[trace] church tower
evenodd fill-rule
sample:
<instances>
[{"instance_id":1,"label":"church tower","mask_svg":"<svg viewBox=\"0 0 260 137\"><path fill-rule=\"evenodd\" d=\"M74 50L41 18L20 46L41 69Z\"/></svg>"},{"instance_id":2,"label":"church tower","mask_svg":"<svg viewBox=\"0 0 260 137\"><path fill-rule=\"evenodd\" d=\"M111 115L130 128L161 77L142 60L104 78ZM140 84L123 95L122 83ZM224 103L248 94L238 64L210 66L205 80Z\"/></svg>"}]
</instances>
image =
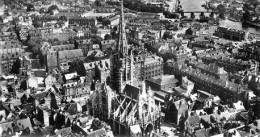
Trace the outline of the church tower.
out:
<instances>
[{"instance_id":1,"label":"church tower","mask_svg":"<svg viewBox=\"0 0 260 137\"><path fill-rule=\"evenodd\" d=\"M116 93L121 93L121 92L126 84L128 84L132 85L133 83L133 72L134 64L133 59L134 59L132 54L130 55L129 56L129 51L130 49L127 41L125 28L124 13L123 0L121 0L121 13L119 27L119 35L117 43L117 49L116 53L113 54L111 58L111 86L118 92Z\"/></svg>"}]
</instances>

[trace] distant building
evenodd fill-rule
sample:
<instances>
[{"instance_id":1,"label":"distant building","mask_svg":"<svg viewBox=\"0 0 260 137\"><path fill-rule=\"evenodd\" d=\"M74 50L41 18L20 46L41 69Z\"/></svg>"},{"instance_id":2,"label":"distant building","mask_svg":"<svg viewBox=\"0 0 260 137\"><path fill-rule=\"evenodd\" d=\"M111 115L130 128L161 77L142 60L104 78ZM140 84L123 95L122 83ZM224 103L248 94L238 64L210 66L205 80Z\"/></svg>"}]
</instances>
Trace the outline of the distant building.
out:
<instances>
[{"instance_id":1,"label":"distant building","mask_svg":"<svg viewBox=\"0 0 260 137\"><path fill-rule=\"evenodd\" d=\"M83 26L92 27L96 26L97 22L98 21L94 18L80 17L72 17L68 19L69 21L69 25L76 25Z\"/></svg>"},{"instance_id":2,"label":"distant building","mask_svg":"<svg viewBox=\"0 0 260 137\"><path fill-rule=\"evenodd\" d=\"M55 50L53 51L58 51L71 50L75 49L75 45L73 44L68 44L66 45L57 45L51 46L51 49Z\"/></svg>"},{"instance_id":3,"label":"distant building","mask_svg":"<svg viewBox=\"0 0 260 137\"><path fill-rule=\"evenodd\" d=\"M224 102L236 102L240 100L243 100L244 96L244 93L247 92L247 88L243 87L243 86L230 81L224 77L218 78L214 78L216 77L201 72L201 70L190 67L186 64L185 63L181 64L175 63L177 62L168 61L165 68L166 68L167 72L166 74L172 74L176 76L187 76L191 81L195 83L194 89L199 89L207 91L212 94L214 95L218 95Z\"/></svg>"},{"instance_id":4,"label":"distant building","mask_svg":"<svg viewBox=\"0 0 260 137\"><path fill-rule=\"evenodd\" d=\"M160 20L165 18L166 17L162 14L164 13L151 13L145 12L141 12L137 14L137 17L133 20L145 21L152 22Z\"/></svg>"},{"instance_id":5,"label":"distant building","mask_svg":"<svg viewBox=\"0 0 260 137\"><path fill-rule=\"evenodd\" d=\"M0 62L1 60L0 69L0 74L9 74L13 67L13 65L18 59L23 52L21 45L16 41L5 41L4 43L0 43Z\"/></svg>"},{"instance_id":6,"label":"distant building","mask_svg":"<svg viewBox=\"0 0 260 137\"><path fill-rule=\"evenodd\" d=\"M86 72L87 76L85 77L87 77L86 81L91 82L94 77L100 81L102 83L107 81L107 79L110 75L110 61L109 59L105 59L103 60L92 62L84 63L84 65Z\"/></svg>"},{"instance_id":7,"label":"distant building","mask_svg":"<svg viewBox=\"0 0 260 137\"><path fill-rule=\"evenodd\" d=\"M52 51L48 52L46 56L47 56L46 59L47 57L46 62L47 60L46 66L47 64L46 68L47 66L47 71L49 72L53 70L54 69L59 69L59 68L58 53L55 51Z\"/></svg>"},{"instance_id":8,"label":"distant building","mask_svg":"<svg viewBox=\"0 0 260 137\"><path fill-rule=\"evenodd\" d=\"M56 39L56 38L60 40L61 41L66 41L70 38L72 37L73 38L78 35L77 34L75 31L69 30L66 29L61 32L54 32L53 28L40 28L42 29L38 29L30 30L29 32L29 36L32 40L47 39Z\"/></svg>"},{"instance_id":9,"label":"distant building","mask_svg":"<svg viewBox=\"0 0 260 137\"><path fill-rule=\"evenodd\" d=\"M67 83L63 85L64 89L64 93L63 98L64 96L67 101L68 99L68 101L73 99L74 98L83 97L90 94L89 91L90 93L90 83L86 84L88 83L81 83L73 82L69 82L71 83Z\"/></svg>"},{"instance_id":10,"label":"distant building","mask_svg":"<svg viewBox=\"0 0 260 137\"><path fill-rule=\"evenodd\" d=\"M248 36L246 32L239 30L230 28L222 27L218 27L215 33L215 35L221 38L232 40L237 41L241 41L247 39Z\"/></svg>"},{"instance_id":11,"label":"distant building","mask_svg":"<svg viewBox=\"0 0 260 137\"><path fill-rule=\"evenodd\" d=\"M167 103L165 113L165 118L166 120L175 124L178 125L184 124L184 120L188 118L188 111L189 107L188 104L185 99L175 100L177 99L173 99L168 102Z\"/></svg>"},{"instance_id":12,"label":"distant building","mask_svg":"<svg viewBox=\"0 0 260 137\"><path fill-rule=\"evenodd\" d=\"M206 64L214 63L219 67L223 67L224 70L228 72L232 72L232 73L245 70L249 68L250 68L250 63L247 61L246 61L239 59L231 58L226 55L221 53L220 51L219 53L215 53L208 55L206 55L201 57L202 61Z\"/></svg>"},{"instance_id":13,"label":"distant building","mask_svg":"<svg viewBox=\"0 0 260 137\"><path fill-rule=\"evenodd\" d=\"M109 19L110 21L110 25L113 26L117 26L119 24L120 18L119 16L114 16L116 17L113 17Z\"/></svg>"},{"instance_id":14,"label":"distant building","mask_svg":"<svg viewBox=\"0 0 260 137\"><path fill-rule=\"evenodd\" d=\"M1 7L0 5L0 14L1 16L4 15L5 5L4 4L4 0L1 0L0 3Z\"/></svg>"},{"instance_id":15,"label":"distant building","mask_svg":"<svg viewBox=\"0 0 260 137\"><path fill-rule=\"evenodd\" d=\"M73 49L75 50L70 50L58 51L58 56L59 66L62 71L67 71L69 68L69 62L71 62L75 59L84 59L84 57L83 53L81 49Z\"/></svg>"}]
</instances>

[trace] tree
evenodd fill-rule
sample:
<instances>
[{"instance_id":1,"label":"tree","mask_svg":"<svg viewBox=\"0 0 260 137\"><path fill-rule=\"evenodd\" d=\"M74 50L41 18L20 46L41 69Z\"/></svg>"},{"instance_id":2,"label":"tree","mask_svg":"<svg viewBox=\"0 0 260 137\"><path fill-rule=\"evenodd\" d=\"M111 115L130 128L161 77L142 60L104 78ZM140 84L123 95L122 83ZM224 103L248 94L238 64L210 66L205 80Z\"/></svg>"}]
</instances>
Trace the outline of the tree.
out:
<instances>
[{"instance_id":1,"label":"tree","mask_svg":"<svg viewBox=\"0 0 260 137\"><path fill-rule=\"evenodd\" d=\"M75 42L73 37L70 37L68 40L68 41L70 44L74 44L74 42Z\"/></svg>"},{"instance_id":2,"label":"tree","mask_svg":"<svg viewBox=\"0 0 260 137\"><path fill-rule=\"evenodd\" d=\"M113 29L113 31L117 31L117 26L114 26Z\"/></svg>"},{"instance_id":3,"label":"tree","mask_svg":"<svg viewBox=\"0 0 260 137\"><path fill-rule=\"evenodd\" d=\"M255 23L259 23L260 21L258 16L254 21Z\"/></svg>"},{"instance_id":4,"label":"tree","mask_svg":"<svg viewBox=\"0 0 260 137\"><path fill-rule=\"evenodd\" d=\"M164 14L166 18L170 18L171 16L171 12L170 11L166 11L162 13Z\"/></svg>"},{"instance_id":5,"label":"tree","mask_svg":"<svg viewBox=\"0 0 260 137\"><path fill-rule=\"evenodd\" d=\"M85 72L84 62L78 59L75 60L74 59L72 63L71 63L69 68L70 72L75 72L76 71L79 75L84 76L86 76L86 70Z\"/></svg>"},{"instance_id":6,"label":"tree","mask_svg":"<svg viewBox=\"0 0 260 137\"><path fill-rule=\"evenodd\" d=\"M54 38L53 41L54 42L58 42L61 41L57 38Z\"/></svg>"},{"instance_id":7,"label":"tree","mask_svg":"<svg viewBox=\"0 0 260 137\"><path fill-rule=\"evenodd\" d=\"M209 16L210 18L214 18L214 13L212 11Z\"/></svg>"},{"instance_id":8,"label":"tree","mask_svg":"<svg viewBox=\"0 0 260 137\"><path fill-rule=\"evenodd\" d=\"M27 10L26 11L28 12L36 10L35 9L33 4L28 4L27 6Z\"/></svg>"},{"instance_id":9,"label":"tree","mask_svg":"<svg viewBox=\"0 0 260 137\"><path fill-rule=\"evenodd\" d=\"M54 10L59 10L58 6L56 5L51 5L48 9L48 11L49 13Z\"/></svg>"},{"instance_id":10,"label":"tree","mask_svg":"<svg viewBox=\"0 0 260 137\"><path fill-rule=\"evenodd\" d=\"M97 21L99 22L103 22L103 18L101 17L96 17Z\"/></svg>"},{"instance_id":11,"label":"tree","mask_svg":"<svg viewBox=\"0 0 260 137\"><path fill-rule=\"evenodd\" d=\"M112 39L114 39L118 38L118 36L116 32L117 31L112 31L111 33Z\"/></svg>"},{"instance_id":12,"label":"tree","mask_svg":"<svg viewBox=\"0 0 260 137\"><path fill-rule=\"evenodd\" d=\"M101 0L95 0L95 5L97 6L101 6Z\"/></svg>"},{"instance_id":13,"label":"tree","mask_svg":"<svg viewBox=\"0 0 260 137\"><path fill-rule=\"evenodd\" d=\"M225 17L225 12L226 10L223 4L219 4L217 7L217 9L219 12L219 17L220 19L224 19Z\"/></svg>"},{"instance_id":14,"label":"tree","mask_svg":"<svg viewBox=\"0 0 260 137\"><path fill-rule=\"evenodd\" d=\"M190 26L189 30L188 28L185 33L187 34L185 35L193 35L193 32Z\"/></svg>"},{"instance_id":15,"label":"tree","mask_svg":"<svg viewBox=\"0 0 260 137\"><path fill-rule=\"evenodd\" d=\"M93 44L97 44L101 45L101 41L104 40L102 38L96 35L94 35L91 39L91 40Z\"/></svg>"},{"instance_id":16,"label":"tree","mask_svg":"<svg viewBox=\"0 0 260 137\"><path fill-rule=\"evenodd\" d=\"M41 27L42 26L42 22L40 21L38 21L34 20L32 25L36 28Z\"/></svg>"},{"instance_id":17,"label":"tree","mask_svg":"<svg viewBox=\"0 0 260 137\"><path fill-rule=\"evenodd\" d=\"M27 40L29 41L26 41L25 45L27 45L30 50L31 50L33 54L38 55L40 54L40 51L38 45L35 41L31 40Z\"/></svg>"},{"instance_id":18,"label":"tree","mask_svg":"<svg viewBox=\"0 0 260 137\"><path fill-rule=\"evenodd\" d=\"M166 39L171 39L172 38L172 34L171 36L170 32L166 31L163 35L163 37L161 38Z\"/></svg>"},{"instance_id":19,"label":"tree","mask_svg":"<svg viewBox=\"0 0 260 137\"><path fill-rule=\"evenodd\" d=\"M182 11L180 13L182 18L183 16L184 18L184 12Z\"/></svg>"},{"instance_id":20,"label":"tree","mask_svg":"<svg viewBox=\"0 0 260 137\"><path fill-rule=\"evenodd\" d=\"M58 108L57 103L54 93L51 92L50 95L51 98L50 103L50 107L54 109L58 109L59 107Z\"/></svg>"},{"instance_id":21,"label":"tree","mask_svg":"<svg viewBox=\"0 0 260 137\"><path fill-rule=\"evenodd\" d=\"M109 34L107 34L104 36L104 40L111 40L112 38L113 37Z\"/></svg>"},{"instance_id":22,"label":"tree","mask_svg":"<svg viewBox=\"0 0 260 137\"><path fill-rule=\"evenodd\" d=\"M220 4L217 6L217 10L220 12L225 12L226 10L223 4Z\"/></svg>"},{"instance_id":23,"label":"tree","mask_svg":"<svg viewBox=\"0 0 260 137\"><path fill-rule=\"evenodd\" d=\"M39 11L39 13L46 13L48 11L44 8L41 8Z\"/></svg>"},{"instance_id":24,"label":"tree","mask_svg":"<svg viewBox=\"0 0 260 137\"><path fill-rule=\"evenodd\" d=\"M189 18L194 19L195 17L195 16L194 12L191 12L191 17Z\"/></svg>"},{"instance_id":25,"label":"tree","mask_svg":"<svg viewBox=\"0 0 260 137\"><path fill-rule=\"evenodd\" d=\"M39 55L40 54L40 50L38 46L33 46L31 49L31 50L34 55Z\"/></svg>"},{"instance_id":26,"label":"tree","mask_svg":"<svg viewBox=\"0 0 260 137\"><path fill-rule=\"evenodd\" d=\"M219 14L219 18L221 19L225 19L225 16L223 12L222 12L220 13Z\"/></svg>"},{"instance_id":27,"label":"tree","mask_svg":"<svg viewBox=\"0 0 260 137\"><path fill-rule=\"evenodd\" d=\"M21 67L21 63L20 59L17 59L14 63L13 65L10 73L15 74L19 74L19 68Z\"/></svg>"},{"instance_id":28,"label":"tree","mask_svg":"<svg viewBox=\"0 0 260 137\"><path fill-rule=\"evenodd\" d=\"M68 20L66 16L60 16L60 20L65 21L67 21Z\"/></svg>"},{"instance_id":29,"label":"tree","mask_svg":"<svg viewBox=\"0 0 260 137\"><path fill-rule=\"evenodd\" d=\"M249 11L247 10L246 9L243 15L243 21L250 21L251 19L251 15Z\"/></svg>"},{"instance_id":30,"label":"tree","mask_svg":"<svg viewBox=\"0 0 260 137\"><path fill-rule=\"evenodd\" d=\"M111 23L109 19L104 19L102 22L103 27L104 26L107 26L111 24L109 23Z\"/></svg>"}]
</instances>

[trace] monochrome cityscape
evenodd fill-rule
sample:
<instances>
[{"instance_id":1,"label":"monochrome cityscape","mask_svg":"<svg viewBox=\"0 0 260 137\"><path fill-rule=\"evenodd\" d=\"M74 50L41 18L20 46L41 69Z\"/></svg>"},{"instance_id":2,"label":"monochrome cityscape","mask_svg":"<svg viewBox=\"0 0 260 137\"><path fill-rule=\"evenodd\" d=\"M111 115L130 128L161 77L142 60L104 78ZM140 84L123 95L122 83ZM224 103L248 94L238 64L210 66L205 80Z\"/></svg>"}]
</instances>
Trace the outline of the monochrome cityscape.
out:
<instances>
[{"instance_id":1,"label":"monochrome cityscape","mask_svg":"<svg viewBox=\"0 0 260 137\"><path fill-rule=\"evenodd\" d=\"M260 0L0 0L0 137L260 137L260 74L259 70L260 54Z\"/></svg>"}]
</instances>

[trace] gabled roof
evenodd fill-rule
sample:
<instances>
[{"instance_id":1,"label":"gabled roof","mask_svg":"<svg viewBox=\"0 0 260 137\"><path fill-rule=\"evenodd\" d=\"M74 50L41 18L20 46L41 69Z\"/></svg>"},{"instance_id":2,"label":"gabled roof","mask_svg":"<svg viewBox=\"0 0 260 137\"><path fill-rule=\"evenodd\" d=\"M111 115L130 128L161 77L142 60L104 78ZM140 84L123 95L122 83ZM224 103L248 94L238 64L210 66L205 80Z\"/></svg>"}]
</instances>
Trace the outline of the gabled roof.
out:
<instances>
[{"instance_id":1,"label":"gabled roof","mask_svg":"<svg viewBox=\"0 0 260 137\"><path fill-rule=\"evenodd\" d=\"M83 57L84 56L82 50L80 49L75 49L73 50L69 50L59 51L58 54L59 52L59 57L60 59L64 59L68 58L68 59L72 58Z\"/></svg>"},{"instance_id":2,"label":"gabled roof","mask_svg":"<svg viewBox=\"0 0 260 137\"><path fill-rule=\"evenodd\" d=\"M103 128L101 129L99 129L92 132L87 135L89 137L97 137L106 136L107 134L105 129Z\"/></svg>"},{"instance_id":3,"label":"gabled roof","mask_svg":"<svg viewBox=\"0 0 260 137\"><path fill-rule=\"evenodd\" d=\"M188 117L187 122L191 125L195 126L200 123L200 119L199 116L195 115L196 116L192 116Z\"/></svg>"},{"instance_id":4,"label":"gabled roof","mask_svg":"<svg viewBox=\"0 0 260 137\"><path fill-rule=\"evenodd\" d=\"M174 75L164 75L160 77L154 77L146 80L156 84L161 85L165 85L175 83L179 82L178 81L177 78L176 80Z\"/></svg>"},{"instance_id":5,"label":"gabled roof","mask_svg":"<svg viewBox=\"0 0 260 137\"><path fill-rule=\"evenodd\" d=\"M139 96L139 88L132 86L127 84L124 89L123 92L124 93L129 97L130 97L137 100Z\"/></svg>"},{"instance_id":6,"label":"gabled roof","mask_svg":"<svg viewBox=\"0 0 260 137\"><path fill-rule=\"evenodd\" d=\"M173 103L177 109L178 110L183 108L183 106L186 106L188 109L188 105L185 99L181 99L177 101L176 101Z\"/></svg>"},{"instance_id":7,"label":"gabled roof","mask_svg":"<svg viewBox=\"0 0 260 137\"><path fill-rule=\"evenodd\" d=\"M204 129L200 129L200 130L195 131L195 137L209 137L210 136L208 132Z\"/></svg>"}]
</instances>

